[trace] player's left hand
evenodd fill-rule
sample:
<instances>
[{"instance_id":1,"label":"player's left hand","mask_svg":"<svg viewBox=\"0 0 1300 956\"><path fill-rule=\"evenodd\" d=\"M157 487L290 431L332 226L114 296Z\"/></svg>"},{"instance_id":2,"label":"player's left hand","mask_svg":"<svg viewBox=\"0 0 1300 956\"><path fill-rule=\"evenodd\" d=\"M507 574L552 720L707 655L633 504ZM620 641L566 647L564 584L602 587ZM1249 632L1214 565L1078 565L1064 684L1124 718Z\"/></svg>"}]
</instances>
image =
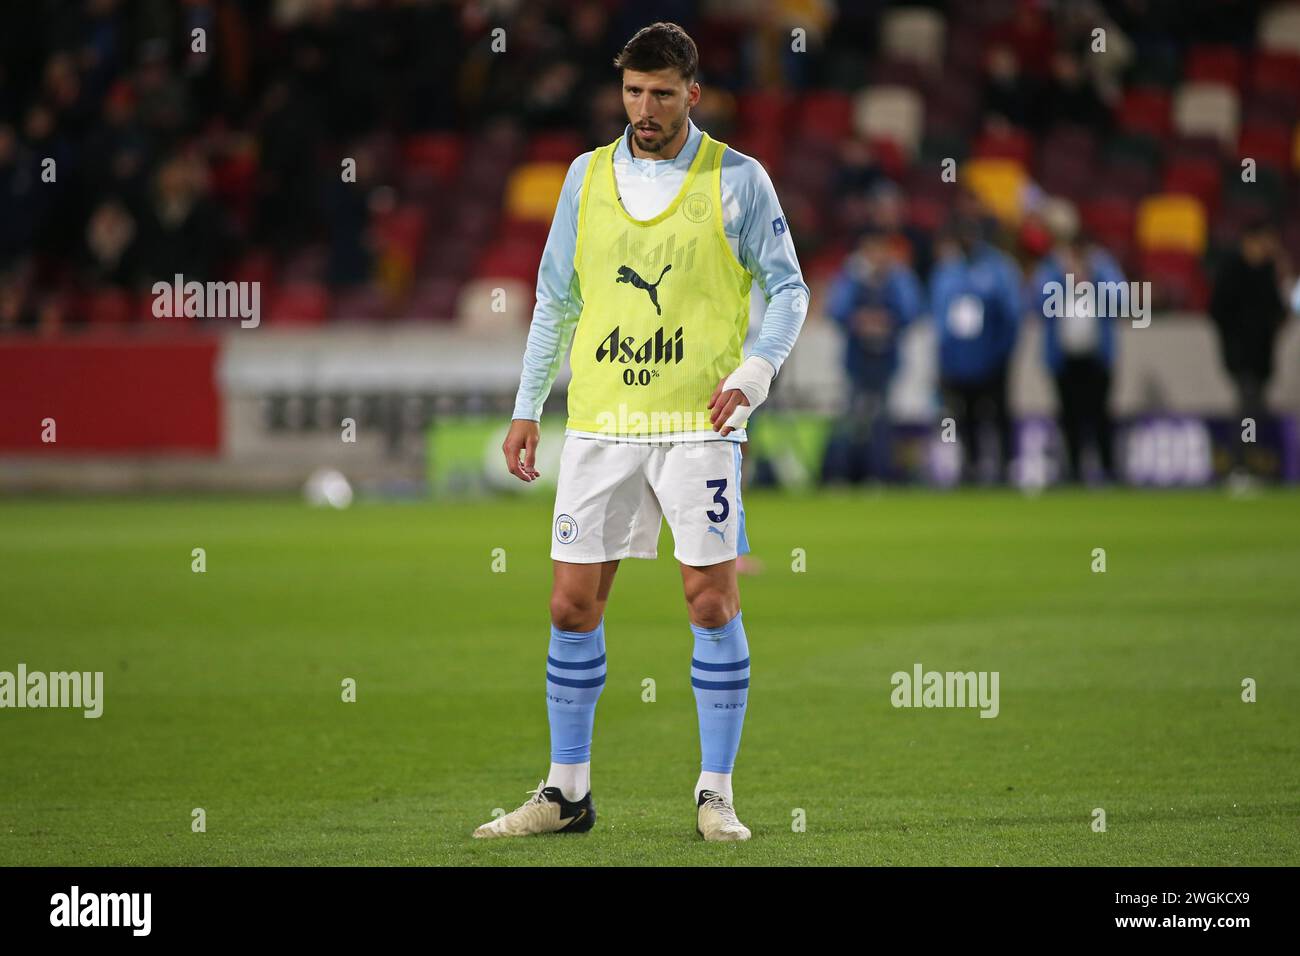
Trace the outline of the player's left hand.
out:
<instances>
[{"instance_id":1,"label":"player's left hand","mask_svg":"<svg viewBox=\"0 0 1300 956\"><path fill-rule=\"evenodd\" d=\"M712 409L711 422L715 431L720 431L724 437L736 429L724 424L739 405L750 405L742 390L734 388L723 392L723 386L726 381L725 377L719 381L708 404L708 408Z\"/></svg>"}]
</instances>

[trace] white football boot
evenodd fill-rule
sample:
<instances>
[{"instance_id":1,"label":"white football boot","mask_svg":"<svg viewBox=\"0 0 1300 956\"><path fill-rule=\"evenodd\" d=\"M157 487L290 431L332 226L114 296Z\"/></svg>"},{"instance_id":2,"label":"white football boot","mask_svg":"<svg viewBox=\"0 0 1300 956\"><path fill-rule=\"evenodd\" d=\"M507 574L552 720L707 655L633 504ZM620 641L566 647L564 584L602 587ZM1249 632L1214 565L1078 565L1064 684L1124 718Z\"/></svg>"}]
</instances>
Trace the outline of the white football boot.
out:
<instances>
[{"instance_id":1,"label":"white football boot","mask_svg":"<svg viewBox=\"0 0 1300 956\"><path fill-rule=\"evenodd\" d=\"M697 813L697 830L706 841L738 841L751 839L751 831L738 820L735 809L725 795L706 789L700 792Z\"/></svg>"},{"instance_id":2,"label":"white football boot","mask_svg":"<svg viewBox=\"0 0 1300 956\"><path fill-rule=\"evenodd\" d=\"M579 801L567 801L558 787L546 787L544 779L535 790L527 791L535 795L517 809L478 827L472 835L476 838L488 838L518 836L556 832L571 833L588 832L595 823L596 814L590 791Z\"/></svg>"}]
</instances>

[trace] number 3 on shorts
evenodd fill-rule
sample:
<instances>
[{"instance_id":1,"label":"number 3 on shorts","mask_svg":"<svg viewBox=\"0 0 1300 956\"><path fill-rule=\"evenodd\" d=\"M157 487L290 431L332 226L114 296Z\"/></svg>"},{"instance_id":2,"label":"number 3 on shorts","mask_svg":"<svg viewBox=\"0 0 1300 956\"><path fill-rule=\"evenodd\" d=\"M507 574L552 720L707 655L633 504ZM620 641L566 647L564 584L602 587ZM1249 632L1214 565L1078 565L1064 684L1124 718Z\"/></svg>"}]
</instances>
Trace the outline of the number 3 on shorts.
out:
<instances>
[{"instance_id":1,"label":"number 3 on shorts","mask_svg":"<svg viewBox=\"0 0 1300 956\"><path fill-rule=\"evenodd\" d=\"M730 509L728 500L724 496L727 485L727 479L706 480L706 487L714 489L713 501L722 505L720 514L711 509L706 511L706 516L716 524L720 524L727 519Z\"/></svg>"}]
</instances>

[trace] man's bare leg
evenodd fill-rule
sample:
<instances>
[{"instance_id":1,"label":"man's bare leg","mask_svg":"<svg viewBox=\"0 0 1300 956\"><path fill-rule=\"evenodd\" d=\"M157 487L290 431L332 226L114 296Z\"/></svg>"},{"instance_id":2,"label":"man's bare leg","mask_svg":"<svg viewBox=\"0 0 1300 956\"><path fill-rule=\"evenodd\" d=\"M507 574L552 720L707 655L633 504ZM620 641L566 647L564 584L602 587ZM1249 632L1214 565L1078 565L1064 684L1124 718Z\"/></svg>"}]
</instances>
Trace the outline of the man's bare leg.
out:
<instances>
[{"instance_id":1,"label":"man's bare leg","mask_svg":"<svg viewBox=\"0 0 1300 956\"><path fill-rule=\"evenodd\" d=\"M602 616L620 561L614 560L605 562L582 564L553 560L553 585L550 604L551 621L557 628L570 631L589 631L596 627Z\"/></svg>"}]
</instances>

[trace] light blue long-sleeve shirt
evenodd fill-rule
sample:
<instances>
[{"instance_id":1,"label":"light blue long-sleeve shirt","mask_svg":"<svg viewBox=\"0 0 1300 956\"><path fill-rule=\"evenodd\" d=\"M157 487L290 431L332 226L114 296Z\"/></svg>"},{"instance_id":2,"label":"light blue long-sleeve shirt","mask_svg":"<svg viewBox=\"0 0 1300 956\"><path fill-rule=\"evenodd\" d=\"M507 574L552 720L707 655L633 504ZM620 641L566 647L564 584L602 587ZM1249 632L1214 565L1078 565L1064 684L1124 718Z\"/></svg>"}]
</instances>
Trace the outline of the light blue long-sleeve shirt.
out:
<instances>
[{"instance_id":1,"label":"light blue long-sleeve shirt","mask_svg":"<svg viewBox=\"0 0 1300 956\"><path fill-rule=\"evenodd\" d=\"M746 353L766 359L777 373L792 349L808 310L809 290L802 276L788 226L768 173L757 160L728 148L723 157L721 174L724 232L738 259L758 280L768 301L756 342ZM567 355L582 307L582 296L574 266L579 205L584 177L593 152L586 152L572 162L565 179L539 267L535 309L529 331L513 418L540 420L542 406ZM668 206L677 193L701 143L701 130L690 120L687 141L677 156L669 160L640 159L632 155L628 142L631 126L627 126L613 158L615 173L624 207L633 202L642 207L628 210L639 218L651 218ZM724 440L745 441L745 429L732 431ZM700 439L722 438L717 431L690 436Z\"/></svg>"}]
</instances>

